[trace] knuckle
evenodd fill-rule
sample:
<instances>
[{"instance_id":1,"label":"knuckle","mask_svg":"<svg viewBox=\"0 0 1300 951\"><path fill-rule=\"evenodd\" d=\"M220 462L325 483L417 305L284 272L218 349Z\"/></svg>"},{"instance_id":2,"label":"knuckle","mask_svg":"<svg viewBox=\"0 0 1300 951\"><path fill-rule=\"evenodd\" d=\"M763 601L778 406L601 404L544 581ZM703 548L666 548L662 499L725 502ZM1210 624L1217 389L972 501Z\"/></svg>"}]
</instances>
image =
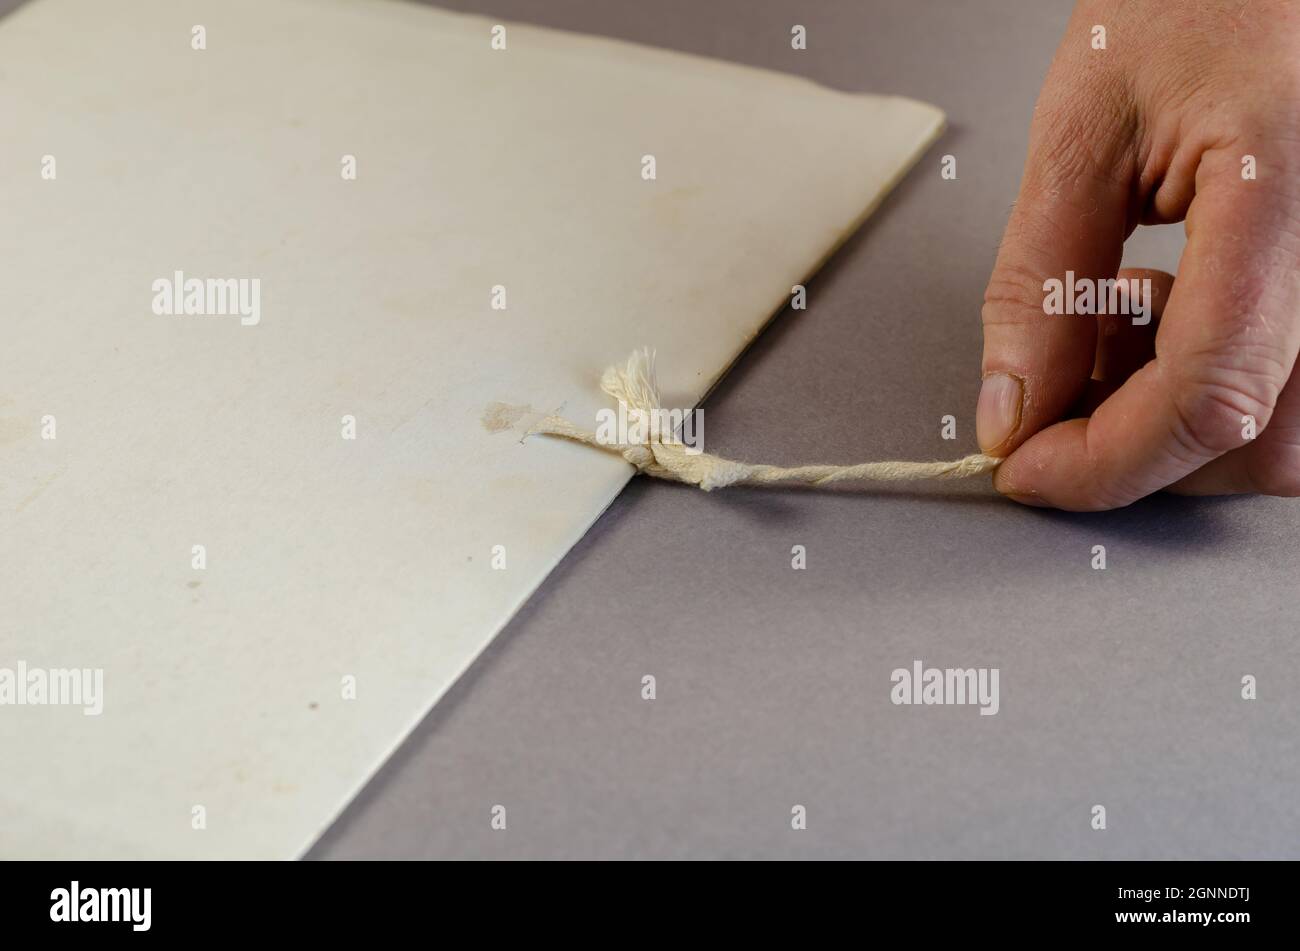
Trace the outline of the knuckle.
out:
<instances>
[{"instance_id":1,"label":"knuckle","mask_svg":"<svg viewBox=\"0 0 1300 951\"><path fill-rule=\"evenodd\" d=\"M1080 184L1099 184L1112 187L1127 183L1133 170L1131 162L1123 160L1131 145L1136 124L1129 97L1119 81L1100 75L1088 83L1088 95L1078 96L1070 85L1070 94L1054 96L1040 103L1036 111L1032 160L1033 183L1052 194L1069 194Z\"/></svg>"},{"instance_id":2,"label":"knuckle","mask_svg":"<svg viewBox=\"0 0 1300 951\"><path fill-rule=\"evenodd\" d=\"M1027 314L1042 316L1044 299L1043 278L1022 265L1001 261L991 277L985 292L982 310L982 321L986 325L1013 323L1023 323Z\"/></svg>"},{"instance_id":3,"label":"knuckle","mask_svg":"<svg viewBox=\"0 0 1300 951\"><path fill-rule=\"evenodd\" d=\"M1096 129L1097 120L1080 119L1071 112L1048 122L1049 131L1037 156L1035 183L1047 190L1050 194L1069 194L1082 185L1094 184L1111 185L1115 183L1117 164L1114 160L1114 135Z\"/></svg>"},{"instance_id":4,"label":"knuckle","mask_svg":"<svg viewBox=\"0 0 1300 951\"><path fill-rule=\"evenodd\" d=\"M1260 429L1266 426L1277 397L1277 387L1261 374L1248 375L1235 372L1227 379L1206 379L1178 389L1174 399L1176 418L1174 437L1186 453L1186 461L1194 462L1216 457L1242 445L1242 431L1245 417L1253 417Z\"/></svg>"}]
</instances>

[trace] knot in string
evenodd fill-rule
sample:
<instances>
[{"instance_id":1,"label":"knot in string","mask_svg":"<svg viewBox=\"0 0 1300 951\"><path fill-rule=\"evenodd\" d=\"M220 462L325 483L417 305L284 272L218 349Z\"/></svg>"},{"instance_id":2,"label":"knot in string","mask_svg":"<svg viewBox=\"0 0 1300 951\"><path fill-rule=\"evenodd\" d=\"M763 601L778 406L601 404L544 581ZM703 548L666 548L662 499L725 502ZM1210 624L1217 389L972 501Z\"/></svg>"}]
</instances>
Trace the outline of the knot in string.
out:
<instances>
[{"instance_id":1,"label":"knot in string","mask_svg":"<svg viewBox=\"0 0 1300 951\"><path fill-rule=\"evenodd\" d=\"M654 352L645 348L633 352L624 365L614 365L603 373L600 388L625 407L629 433L637 433L637 441L615 442L601 439L560 416L547 416L531 428L528 434L553 435L619 454L643 475L695 485L706 491L733 485L769 485L792 484L818 487L841 483L961 479L992 472L1003 460L979 452L953 461L921 462L892 461L870 462L853 465L811 465L787 467L733 461L689 448L656 422L661 411Z\"/></svg>"}]
</instances>

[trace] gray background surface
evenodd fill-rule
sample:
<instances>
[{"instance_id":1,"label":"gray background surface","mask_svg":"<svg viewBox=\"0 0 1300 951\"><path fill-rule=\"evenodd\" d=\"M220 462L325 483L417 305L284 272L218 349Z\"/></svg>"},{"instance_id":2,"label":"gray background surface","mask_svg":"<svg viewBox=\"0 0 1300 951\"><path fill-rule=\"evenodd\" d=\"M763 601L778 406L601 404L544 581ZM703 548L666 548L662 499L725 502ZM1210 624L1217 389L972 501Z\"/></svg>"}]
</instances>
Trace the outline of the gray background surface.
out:
<instances>
[{"instance_id":1,"label":"gray background surface","mask_svg":"<svg viewBox=\"0 0 1300 951\"><path fill-rule=\"evenodd\" d=\"M310 854L314 857L1299 857L1300 628L1292 606L1300 584L1300 501L1254 498L1194 500L1160 496L1108 515L1072 515L1025 509L999 499L987 485L823 494L744 490L712 494L638 478ZM905 94L940 105L952 127L882 208L811 283L809 310L782 314L705 404L709 451L777 463L952 457L974 448L973 414L979 379L981 298L1022 165L1033 102L1072 6L1064 0L800 0L546 0L495 0L441 5L642 42L805 75L835 88ZM982 718L973 707L906 707L889 703L890 672L919 659L932 666L1000 667L1002 712ZM1131 242L1126 262L1175 270L1182 228L1142 229ZM948 412L959 418L959 442L941 440L939 419ZM492 831L488 814L495 803L508 807L508 830ZM791 24L808 27L809 50L789 49ZM939 157L957 155L958 181L940 179ZM1259 700L1240 699L1240 678L1258 677ZM1107 806L1107 831L1089 828L1093 804ZM642 675L657 677L657 700L639 699ZM806 832L789 827L794 803L808 808ZM807 546L808 569L791 570L792 545ZM1091 547L1107 546L1108 570L1091 569Z\"/></svg>"},{"instance_id":2,"label":"gray background surface","mask_svg":"<svg viewBox=\"0 0 1300 951\"><path fill-rule=\"evenodd\" d=\"M312 851L310 858L670 857L1077 858L1299 857L1300 626L1295 619L1300 502L1253 498L1194 500L1158 496L1114 514L1072 515L1025 509L999 499L986 484L812 494L739 489L714 494L636 479ZM982 294L1019 177L1034 98L1069 13L1068 0L463 0L439 5L669 47L807 76L835 88L905 94L942 106L952 127L881 209L810 284L809 310L782 313L705 404L710 452L778 463L947 458L973 450ZM1001 713L981 718L974 707L896 707L889 702L890 672L920 659L928 666L1001 668ZM1174 269L1183 234L1176 228L1144 229L1132 239L1126 262ZM940 180L939 156L957 155L959 180ZM791 24L808 27L809 50L789 49ZM1259 700L1239 699L1243 674L1259 677ZM941 416L958 417L959 441L939 438ZM492 805L508 807L508 830L490 829ZM1090 829L1092 805L1106 805L1108 830ZM791 570L791 546L807 547L807 570ZM793 804L807 807L807 830L790 829ZM1107 547L1108 570L1091 569L1091 547ZM657 677L658 699L640 699L644 674Z\"/></svg>"}]
</instances>

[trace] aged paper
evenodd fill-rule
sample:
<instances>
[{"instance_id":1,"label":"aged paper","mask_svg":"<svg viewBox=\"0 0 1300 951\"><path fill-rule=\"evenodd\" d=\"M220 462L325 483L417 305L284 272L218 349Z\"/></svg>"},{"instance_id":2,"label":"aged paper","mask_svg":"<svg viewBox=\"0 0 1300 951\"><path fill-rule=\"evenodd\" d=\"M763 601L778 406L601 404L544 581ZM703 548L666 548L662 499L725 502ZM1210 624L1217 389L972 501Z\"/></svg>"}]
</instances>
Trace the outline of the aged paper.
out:
<instances>
[{"instance_id":1,"label":"aged paper","mask_svg":"<svg viewBox=\"0 0 1300 951\"><path fill-rule=\"evenodd\" d=\"M294 857L308 847L519 607L631 476L627 463L551 440L519 438L532 412L590 418L602 407L596 372L643 343L658 347L670 405L692 407L788 296L863 219L942 127L938 110L902 99L841 94L790 77L635 46L388 2L281 0L36 0L0 22L0 252L6 265L0 379L0 849L4 857Z\"/></svg>"}]
</instances>

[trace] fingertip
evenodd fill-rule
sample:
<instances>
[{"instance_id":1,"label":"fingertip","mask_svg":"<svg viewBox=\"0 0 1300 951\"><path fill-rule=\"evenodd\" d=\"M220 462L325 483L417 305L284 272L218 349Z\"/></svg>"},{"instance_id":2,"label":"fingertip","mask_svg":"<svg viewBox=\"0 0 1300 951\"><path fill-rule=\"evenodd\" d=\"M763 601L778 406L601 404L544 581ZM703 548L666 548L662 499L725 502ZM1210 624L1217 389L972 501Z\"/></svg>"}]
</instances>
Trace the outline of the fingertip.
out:
<instances>
[{"instance_id":1,"label":"fingertip","mask_svg":"<svg viewBox=\"0 0 1300 951\"><path fill-rule=\"evenodd\" d=\"M1017 479L1017 475L1021 467L1013 463L1022 452L1017 451L1003 462L994 473L993 486L1000 494L1017 503L1034 507L1051 507L1049 503L1030 487Z\"/></svg>"}]
</instances>

